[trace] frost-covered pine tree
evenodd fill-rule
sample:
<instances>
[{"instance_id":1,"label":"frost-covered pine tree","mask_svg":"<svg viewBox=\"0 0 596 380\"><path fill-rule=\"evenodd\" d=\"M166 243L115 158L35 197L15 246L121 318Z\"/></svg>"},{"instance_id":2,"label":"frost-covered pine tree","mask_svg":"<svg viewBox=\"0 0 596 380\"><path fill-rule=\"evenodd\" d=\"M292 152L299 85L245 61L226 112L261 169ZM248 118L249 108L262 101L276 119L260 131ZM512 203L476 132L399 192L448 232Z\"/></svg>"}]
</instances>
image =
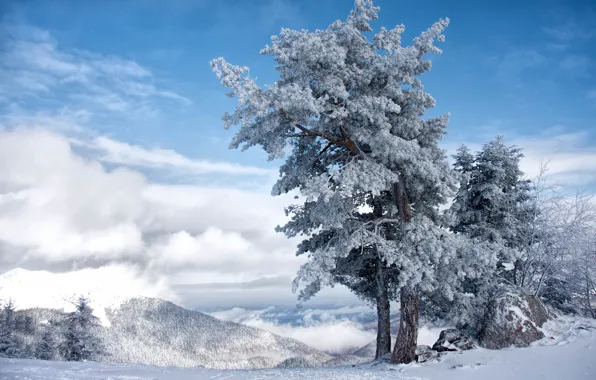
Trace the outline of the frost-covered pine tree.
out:
<instances>
[{"instance_id":1,"label":"frost-covered pine tree","mask_svg":"<svg viewBox=\"0 0 596 380\"><path fill-rule=\"evenodd\" d=\"M280 78L270 86L260 87L248 74L248 68L231 65L221 57L210 63L224 86L231 88L230 96L239 98L235 112L224 115L225 126L240 125L230 147L246 149L259 144L272 159L286 157L272 195L298 191L305 202L286 208L291 220L278 230L290 237L305 236L296 253L309 255L309 261L301 267L294 283L295 290L301 286L300 299L305 301L325 286L333 286L336 281L336 264L355 252L374 255L380 274L374 278L379 299L388 295L383 273L388 268L395 267L401 303L401 322L393 358L397 362L414 361L418 327L419 293L436 288L440 280L435 270L452 256L452 249L443 242L444 231L437 226L439 205L446 202L455 188L453 175L443 151L437 147L447 125L447 116L423 119L425 110L435 105L434 99L424 91L419 76L432 67L425 55L440 52L433 42L442 40L448 20L441 20L417 37L411 46L401 46L402 24L390 30L383 28L369 40L365 34L372 31L370 22L377 19L379 9L369 0L356 0L354 9L345 21L335 21L327 29L312 31L283 29L261 53L271 55L276 62ZM380 334L389 320L379 323ZM355 253L354 266L360 263Z\"/></svg>"},{"instance_id":2,"label":"frost-covered pine tree","mask_svg":"<svg viewBox=\"0 0 596 380\"><path fill-rule=\"evenodd\" d=\"M500 136L483 145L482 149L474 154L463 145L454 156L454 169L460 174L460 185L453 202L448 212L451 229L460 240L459 255L466 255L467 259L454 261L463 264L457 270L461 272L458 291L449 306L447 313L452 322L471 333L475 333L487 302L495 293L501 284L519 286L524 267L523 255L528 249L528 245L536 243L536 234L532 232L532 220L536 219L537 209L531 201L532 183L524 178L524 174L519 167L520 160L523 156L520 148L506 145Z\"/></svg>"},{"instance_id":3,"label":"frost-covered pine tree","mask_svg":"<svg viewBox=\"0 0 596 380\"><path fill-rule=\"evenodd\" d=\"M0 310L0 357L19 357L23 347L21 339L15 334L16 326L16 321L15 306L13 301L9 300L4 304Z\"/></svg>"},{"instance_id":4,"label":"frost-covered pine tree","mask_svg":"<svg viewBox=\"0 0 596 380\"><path fill-rule=\"evenodd\" d=\"M534 214L531 203L528 202L530 198L531 182L524 178L524 174L518 166L523 155L520 148L506 145L503 138L500 136L486 143L476 155L472 155L466 147L460 148L455 156L455 169L462 174L462 181L450 210L453 219L452 231L492 243L499 249L500 269L501 276L512 283L517 284L518 257L528 243L526 231Z\"/></svg>"},{"instance_id":5,"label":"frost-covered pine tree","mask_svg":"<svg viewBox=\"0 0 596 380\"><path fill-rule=\"evenodd\" d=\"M70 361L94 360L104 353L103 343L97 333L100 326L98 318L92 314L93 311L85 297L81 296L75 304L76 308L74 312L69 313L64 323L63 340L60 349L65 360Z\"/></svg>"},{"instance_id":6,"label":"frost-covered pine tree","mask_svg":"<svg viewBox=\"0 0 596 380\"><path fill-rule=\"evenodd\" d=\"M35 349L35 358L43 360L54 360L57 358L58 350L58 345L55 337L55 333L50 326L46 326L39 340Z\"/></svg>"}]
</instances>

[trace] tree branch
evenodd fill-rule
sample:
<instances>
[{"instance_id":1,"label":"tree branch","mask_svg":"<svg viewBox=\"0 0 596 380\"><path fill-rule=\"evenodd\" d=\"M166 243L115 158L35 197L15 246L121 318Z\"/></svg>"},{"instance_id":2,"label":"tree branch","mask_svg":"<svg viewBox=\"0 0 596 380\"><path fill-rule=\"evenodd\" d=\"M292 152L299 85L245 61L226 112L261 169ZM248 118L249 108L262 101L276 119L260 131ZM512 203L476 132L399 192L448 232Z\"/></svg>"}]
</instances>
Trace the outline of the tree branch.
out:
<instances>
[{"instance_id":1,"label":"tree branch","mask_svg":"<svg viewBox=\"0 0 596 380\"><path fill-rule=\"evenodd\" d=\"M356 145L349 137L345 135L345 132L342 127L342 138L340 139L326 133L312 130L307 128L299 123L295 123L294 126L295 127L307 135L313 137L320 137L328 141L329 143L347 148L353 155L358 156L360 155L360 152ZM283 108L280 112L283 118L288 118L287 112Z\"/></svg>"}]
</instances>

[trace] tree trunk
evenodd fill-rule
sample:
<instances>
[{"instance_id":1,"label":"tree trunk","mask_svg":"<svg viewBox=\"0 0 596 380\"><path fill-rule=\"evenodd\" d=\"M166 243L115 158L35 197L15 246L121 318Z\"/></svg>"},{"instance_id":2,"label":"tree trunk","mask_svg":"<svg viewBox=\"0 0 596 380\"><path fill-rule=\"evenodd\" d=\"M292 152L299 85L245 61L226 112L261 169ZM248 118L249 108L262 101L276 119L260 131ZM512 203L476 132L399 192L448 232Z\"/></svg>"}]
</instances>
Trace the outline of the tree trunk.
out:
<instances>
[{"instance_id":1,"label":"tree trunk","mask_svg":"<svg viewBox=\"0 0 596 380\"><path fill-rule=\"evenodd\" d=\"M415 353L417 345L420 302L419 294L417 290L406 287L402 287L400 291L400 323L397 338L392 355L392 363L409 363L416 360Z\"/></svg>"},{"instance_id":2,"label":"tree trunk","mask_svg":"<svg viewBox=\"0 0 596 380\"><path fill-rule=\"evenodd\" d=\"M586 285L586 307L591 316L596 319L596 310L592 308L591 302L590 297L591 299L591 288L591 281L586 271L585 277Z\"/></svg>"},{"instance_id":3,"label":"tree trunk","mask_svg":"<svg viewBox=\"0 0 596 380\"><path fill-rule=\"evenodd\" d=\"M384 267L382 262L379 258L377 261L377 297L376 301L377 305L377 316L378 320L377 337L377 341L375 359L380 359L387 354L391 352L390 318L390 303L388 295L388 290L384 280L383 271Z\"/></svg>"}]
</instances>

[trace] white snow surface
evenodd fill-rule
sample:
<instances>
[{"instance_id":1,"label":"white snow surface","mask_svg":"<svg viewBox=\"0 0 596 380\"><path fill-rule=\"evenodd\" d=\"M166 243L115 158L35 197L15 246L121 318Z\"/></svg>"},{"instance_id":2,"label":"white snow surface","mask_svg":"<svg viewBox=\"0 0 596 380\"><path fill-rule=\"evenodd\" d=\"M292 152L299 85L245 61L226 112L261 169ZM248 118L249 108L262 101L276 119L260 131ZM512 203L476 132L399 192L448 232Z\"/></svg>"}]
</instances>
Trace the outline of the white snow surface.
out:
<instances>
[{"instance_id":1,"label":"white snow surface","mask_svg":"<svg viewBox=\"0 0 596 380\"><path fill-rule=\"evenodd\" d=\"M233 370L213 370L201 368L181 368L93 363L53 362L34 360L10 359L0 359L0 379L28 379L32 380L53 379L64 379L81 380L85 379L138 380L182 380L225 379L231 380L292 379L349 380L353 379L386 380L423 380L427 379L454 380L532 380L536 379L569 380L596 380L596 364L594 360L596 343L596 321L569 317L561 317L556 320L547 322L543 329L547 337L527 348L515 348L500 350L477 349L456 353L450 353L442 357L441 361L421 364L399 365L391 365L383 363L369 363L356 366L308 369L272 369L247 371Z\"/></svg>"}]
</instances>

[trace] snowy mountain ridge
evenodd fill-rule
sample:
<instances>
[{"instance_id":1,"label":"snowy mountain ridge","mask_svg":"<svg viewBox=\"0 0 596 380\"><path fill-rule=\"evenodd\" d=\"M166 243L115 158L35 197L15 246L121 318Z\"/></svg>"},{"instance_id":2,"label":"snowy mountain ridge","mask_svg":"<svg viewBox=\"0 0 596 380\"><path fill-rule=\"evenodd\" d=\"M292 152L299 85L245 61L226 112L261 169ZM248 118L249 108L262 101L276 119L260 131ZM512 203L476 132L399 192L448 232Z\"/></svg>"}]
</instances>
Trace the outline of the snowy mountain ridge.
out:
<instances>
[{"instance_id":1,"label":"snowy mountain ridge","mask_svg":"<svg viewBox=\"0 0 596 380\"><path fill-rule=\"evenodd\" d=\"M280 336L265 330L219 319L200 312L188 310L169 301L135 294L138 289L121 289L112 285L104 287L93 281L72 282L77 279L62 273L57 275L48 272L17 269L0 275L0 300L12 299L20 313L31 316L39 324L48 319L48 315L54 315L56 320L60 318L59 311L71 311L75 306L71 303L81 294L89 297L96 316L102 320L102 333L109 354L103 361L164 366L195 367L199 366L220 369L239 369L272 368L289 359L295 358L321 364L331 360L331 356L294 339Z\"/></svg>"},{"instance_id":2,"label":"snowy mountain ridge","mask_svg":"<svg viewBox=\"0 0 596 380\"><path fill-rule=\"evenodd\" d=\"M62 310L66 312L74 310L74 302L80 295L88 297L91 306L94 310L94 315L98 317L104 327L109 327L110 322L106 315L106 308L117 308L129 299L137 297L159 297L164 293L159 291L159 287L146 284L142 281L130 281L130 276L124 273L122 268L114 267L106 267L102 273L85 269L64 273L54 273L46 271L32 271L19 268L14 269L0 275L0 300L7 301L12 298L17 310L21 309L40 308ZM111 281L105 281L107 277Z\"/></svg>"}]
</instances>

